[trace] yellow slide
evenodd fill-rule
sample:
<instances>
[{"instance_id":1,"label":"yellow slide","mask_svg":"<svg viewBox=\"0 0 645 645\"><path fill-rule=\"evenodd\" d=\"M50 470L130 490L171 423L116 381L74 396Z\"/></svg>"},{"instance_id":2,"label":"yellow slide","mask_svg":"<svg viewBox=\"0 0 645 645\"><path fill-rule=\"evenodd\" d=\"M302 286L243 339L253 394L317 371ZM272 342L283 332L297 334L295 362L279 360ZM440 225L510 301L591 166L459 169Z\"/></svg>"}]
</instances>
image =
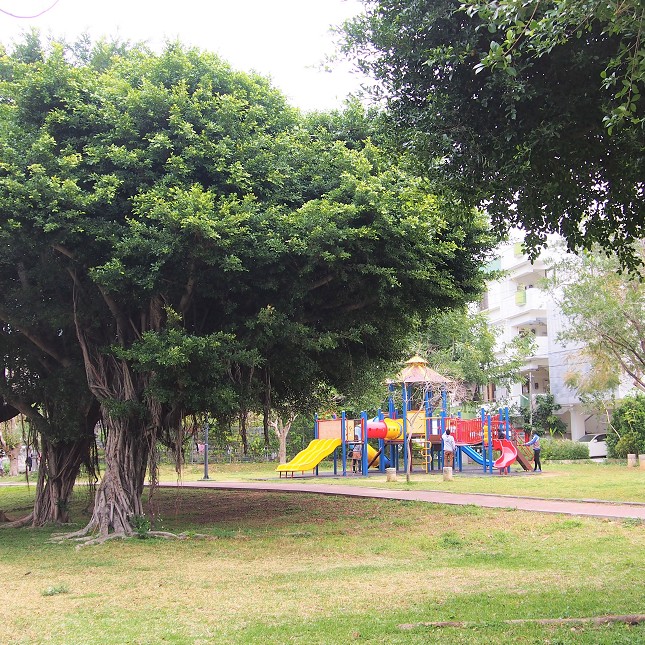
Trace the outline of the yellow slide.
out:
<instances>
[{"instance_id":1,"label":"yellow slide","mask_svg":"<svg viewBox=\"0 0 645 645\"><path fill-rule=\"evenodd\" d=\"M334 450L341 445L341 439L313 439L306 448L295 456L290 462L277 466L276 471L283 472L291 472L313 470L324 458L333 453Z\"/></svg>"}]
</instances>

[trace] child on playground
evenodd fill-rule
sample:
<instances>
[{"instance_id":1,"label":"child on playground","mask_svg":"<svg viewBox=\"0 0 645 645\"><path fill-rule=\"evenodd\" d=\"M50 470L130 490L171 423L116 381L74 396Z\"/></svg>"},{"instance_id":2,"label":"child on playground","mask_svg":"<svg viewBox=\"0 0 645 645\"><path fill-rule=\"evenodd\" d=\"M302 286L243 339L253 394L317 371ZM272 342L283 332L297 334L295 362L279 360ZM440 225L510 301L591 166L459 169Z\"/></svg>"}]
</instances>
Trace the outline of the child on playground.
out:
<instances>
[{"instance_id":1,"label":"child on playground","mask_svg":"<svg viewBox=\"0 0 645 645\"><path fill-rule=\"evenodd\" d=\"M358 442L359 440L358 435L354 435L354 440L358 443L355 443L352 449L352 470L354 473L361 472L362 468L362 444Z\"/></svg>"},{"instance_id":2,"label":"child on playground","mask_svg":"<svg viewBox=\"0 0 645 645\"><path fill-rule=\"evenodd\" d=\"M454 454L456 447L456 443L454 437L451 436L451 432L450 428L447 428L443 437L444 465L444 467L448 467L452 468L454 463Z\"/></svg>"}]
</instances>

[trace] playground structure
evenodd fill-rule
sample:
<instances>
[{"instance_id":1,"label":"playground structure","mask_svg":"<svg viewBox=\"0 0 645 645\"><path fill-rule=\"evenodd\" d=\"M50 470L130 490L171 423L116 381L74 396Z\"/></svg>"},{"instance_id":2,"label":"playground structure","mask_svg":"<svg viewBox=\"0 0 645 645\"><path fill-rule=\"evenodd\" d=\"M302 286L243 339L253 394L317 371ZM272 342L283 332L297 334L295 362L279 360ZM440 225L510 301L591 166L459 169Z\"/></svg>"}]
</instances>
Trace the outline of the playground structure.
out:
<instances>
[{"instance_id":1,"label":"playground structure","mask_svg":"<svg viewBox=\"0 0 645 645\"><path fill-rule=\"evenodd\" d=\"M416 356L406 362L406 367L395 380L389 383L388 411L386 416L381 410L371 420L364 411L358 419L348 419L343 411L340 417L315 420L314 438L308 446L287 463L276 467L281 476L312 470L317 475L319 462L333 454L333 470L336 475L340 466L343 476L347 476L348 454L356 444L362 445L360 472L367 477L371 468L383 473L389 468L408 473L413 471L413 446L420 446L421 464L423 471L428 473L443 466L442 437L448 428L456 441L455 468L462 472L464 456L482 467L484 473L507 473L516 461L526 470L531 470L529 450L522 452L521 447L525 440L524 432L511 427L508 409L501 410L495 415L486 414L483 410L478 418L468 420L448 415L447 379L430 369L421 357ZM401 384L401 411L395 408L396 384ZM433 403L438 399L442 404L436 416Z\"/></svg>"}]
</instances>

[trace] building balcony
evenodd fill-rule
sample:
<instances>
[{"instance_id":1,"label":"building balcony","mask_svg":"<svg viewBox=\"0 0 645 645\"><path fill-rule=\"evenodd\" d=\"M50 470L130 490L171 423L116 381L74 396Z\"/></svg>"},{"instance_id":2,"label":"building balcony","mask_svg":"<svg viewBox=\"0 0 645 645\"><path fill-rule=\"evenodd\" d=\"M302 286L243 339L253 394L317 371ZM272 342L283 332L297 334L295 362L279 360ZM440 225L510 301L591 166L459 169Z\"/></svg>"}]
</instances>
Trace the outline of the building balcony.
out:
<instances>
[{"instance_id":1,"label":"building balcony","mask_svg":"<svg viewBox=\"0 0 645 645\"><path fill-rule=\"evenodd\" d=\"M541 316L546 318L546 294L538 288L527 288L518 290L509 296L502 298L500 305L500 317L511 319L532 312L533 317Z\"/></svg>"},{"instance_id":2,"label":"building balcony","mask_svg":"<svg viewBox=\"0 0 645 645\"><path fill-rule=\"evenodd\" d=\"M545 358L548 356L549 346L549 340L548 336L534 336L533 339L535 348L533 352L532 356L529 360L541 358Z\"/></svg>"}]
</instances>

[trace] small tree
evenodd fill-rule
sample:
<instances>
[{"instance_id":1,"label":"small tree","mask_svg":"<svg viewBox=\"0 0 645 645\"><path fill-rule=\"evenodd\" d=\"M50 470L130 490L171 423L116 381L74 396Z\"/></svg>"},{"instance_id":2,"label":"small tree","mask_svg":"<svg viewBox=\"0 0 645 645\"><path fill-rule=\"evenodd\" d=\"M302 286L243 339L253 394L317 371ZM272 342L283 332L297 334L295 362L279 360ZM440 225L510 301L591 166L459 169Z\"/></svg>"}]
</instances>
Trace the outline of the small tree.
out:
<instances>
[{"instance_id":1,"label":"small tree","mask_svg":"<svg viewBox=\"0 0 645 645\"><path fill-rule=\"evenodd\" d=\"M563 420L554 413L562 407L556 403L552 393L536 395L535 404L532 409L525 409L523 413L525 424L525 429L536 430L542 434L548 434L552 436L559 435L563 435L566 431L567 427Z\"/></svg>"},{"instance_id":2,"label":"small tree","mask_svg":"<svg viewBox=\"0 0 645 645\"><path fill-rule=\"evenodd\" d=\"M641 268L631 273L621 272L618 257L606 257L598 251L577 256L568 256L554 266L553 276L548 285L565 317L565 327L559 336L559 340L584 346L580 353L588 361L589 371L583 375L574 376L568 380L584 391L611 390L618 386L623 375L629 376L635 388L645 392L645 345L642 340L645 328L645 274ZM641 261L645 260L645 244L641 241L634 244L634 251Z\"/></svg>"},{"instance_id":3,"label":"small tree","mask_svg":"<svg viewBox=\"0 0 645 645\"><path fill-rule=\"evenodd\" d=\"M279 444L278 455L279 463L283 464L287 462L287 451L286 447L288 434L294 421L297 416L297 412L292 412L287 417L283 417L276 415L270 423L274 430L278 438Z\"/></svg>"},{"instance_id":4,"label":"small tree","mask_svg":"<svg viewBox=\"0 0 645 645\"><path fill-rule=\"evenodd\" d=\"M423 332L417 333L415 353L420 353L426 355L430 365L441 374L465 385L462 389L466 400L479 401L483 400L482 391L489 383L508 388L511 384L521 382L522 378L521 370L527 359L534 352L535 344L533 336L517 336L499 350L498 343L499 330L491 326L484 314L471 312L466 307L437 313L423 325Z\"/></svg>"}]
</instances>

